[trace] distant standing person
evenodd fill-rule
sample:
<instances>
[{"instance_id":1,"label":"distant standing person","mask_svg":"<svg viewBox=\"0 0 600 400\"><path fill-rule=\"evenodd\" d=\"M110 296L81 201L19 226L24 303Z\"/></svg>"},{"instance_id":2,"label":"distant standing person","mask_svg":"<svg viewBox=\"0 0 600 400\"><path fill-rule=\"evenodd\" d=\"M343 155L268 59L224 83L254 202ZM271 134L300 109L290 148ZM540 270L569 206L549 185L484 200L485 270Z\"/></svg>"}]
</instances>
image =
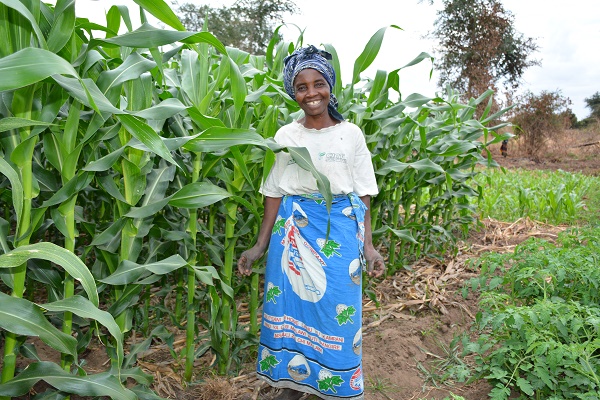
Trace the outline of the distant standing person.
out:
<instances>
[{"instance_id":1,"label":"distant standing person","mask_svg":"<svg viewBox=\"0 0 600 400\"><path fill-rule=\"evenodd\" d=\"M507 157L508 153L508 139L506 139L502 141L501 148L500 148L502 156L505 157Z\"/></svg>"},{"instance_id":2,"label":"distant standing person","mask_svg":"<svg viewBox=\"0 0 600 400\"><path fill-rule=\"evenodd\" d=\"M329 62L331 54L311 46L297 50L284 60L284 88L305 113L303 117L283 127L276 133L275 140L283 146L307 147L316 168L329 179L334 197L330 215L312 174L298 166L288 153L280 152L270 173L260 190L265 197L264 215L256 244L241 254L238 264L240 274L250 275L252 266L268 249L265 282L263 312L257 368L258 376L274 387L285 389L276 398L294 400L309 392L323 399L364 399L361 322L362 304L362 272L366 268L370 276L380 277L385 271L384 259L373 246L371 233L370 198L378 193L371 157L361 128L345 120L337 109L337 101L332 92L335 82L335 72ZM331 230L327 235L329 217Z\"/></svg>"}]
</instances>

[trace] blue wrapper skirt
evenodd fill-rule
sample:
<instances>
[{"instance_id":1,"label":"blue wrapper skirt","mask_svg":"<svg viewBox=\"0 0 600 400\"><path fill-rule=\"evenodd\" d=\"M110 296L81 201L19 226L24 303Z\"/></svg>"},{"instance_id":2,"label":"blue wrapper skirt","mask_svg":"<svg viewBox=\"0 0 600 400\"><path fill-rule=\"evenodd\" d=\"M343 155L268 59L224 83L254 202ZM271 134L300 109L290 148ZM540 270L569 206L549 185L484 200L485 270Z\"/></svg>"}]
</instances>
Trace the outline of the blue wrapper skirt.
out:
<instances>
[{"instance_id":1,"label":"blue wrapper skirt","mask_svg":"<svg viewBox=\"0 0 600 400\"><path fill-rule=\"evenodd\" d=\"M265 290L257 369L259 376L273 386L292 389L314 394L323 399L363 399L362 343L361 322L362 305L361 286L362 282L365 204L354 194L334 197L330 216L327 211L325 202L321 195L283 196L270 241L265 278ZM330 232L327 236L328 219L330 218Z\"/></svg>"}]
</instances>

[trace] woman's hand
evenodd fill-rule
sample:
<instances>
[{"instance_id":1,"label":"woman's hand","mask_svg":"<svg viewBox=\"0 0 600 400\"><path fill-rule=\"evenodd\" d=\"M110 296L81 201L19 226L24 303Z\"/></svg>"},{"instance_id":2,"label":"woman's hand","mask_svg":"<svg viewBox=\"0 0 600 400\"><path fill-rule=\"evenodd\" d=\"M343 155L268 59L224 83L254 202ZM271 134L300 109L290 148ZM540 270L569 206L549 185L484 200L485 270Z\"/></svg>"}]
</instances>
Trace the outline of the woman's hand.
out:
<instances>
[{"instance_id":1,"label":"woman's hand","mask_svg":"<svg viewBox=\"0 0 600 400\"><path fill-rule=\"evenodd\" d=\"M379 277L384 274L386 269L383 257L379 253L372 245L365 244L364 250L364 254L367 264L367 272L369 276L374 277Z\"/></svg>"},{"instance_id":2,"label":"woman's hand","mask_svg":"<svg viewBox=\"0 0 600 400\"><path fill-rule=\"evenodd\" d=\"M251 248L243 252L240 257L237 263L239 273L247 276L251 275L252 271L252 266L254 262L261 258L265 252L265 249L260 246L256 245Z\"/></svg>"},{"instance_id":3,"label":"woman's hand","mask_svg":"<svg viewBox=\"0 0 600 400\"><path fill-rule=\"evenodd\" d=\"M263 256L267 249L269 244L272 231L277 215L279 207L281 202L281 198L276 198L265 196L264 211L264 215L263 219L256 243L253 247L243 252L240 257L237 263L239 273L248 276L252 274L252 266L257 260Z\"/></svg>"}]
</instances>

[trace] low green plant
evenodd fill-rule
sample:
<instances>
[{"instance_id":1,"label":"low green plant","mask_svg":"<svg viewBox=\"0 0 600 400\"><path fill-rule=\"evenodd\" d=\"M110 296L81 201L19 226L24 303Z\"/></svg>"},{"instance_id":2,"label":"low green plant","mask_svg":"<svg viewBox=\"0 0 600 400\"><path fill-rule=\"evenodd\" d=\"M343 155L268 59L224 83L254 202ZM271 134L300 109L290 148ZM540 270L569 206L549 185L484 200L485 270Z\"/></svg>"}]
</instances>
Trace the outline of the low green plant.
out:
<instances>
[{"instance_id":1,"label":"low green plant","mask_svg":"<svg viewBox=\"0 0 600 400\"><path fill-rule=\"evenodd\" d=\"M458 382L462 383L467 381L472 375L472 371L461 355L462 341L462 335L454 338L448 346L437 339L436 343L441 352L441 355L431 354L436 358L425 366L422 362L417 362L417 367L424 379L424 384L438 387L442 385L451 386Z\"/></svg>"},{"instance_id":2,"label":"low green plant","mask_svg":"<svg viewBox=\"0 0 600 400\"><path fill-rule=\"evenodd\" d=\"M599 334L600 308L592 305L587 306L575 301L565 301L558 299L543 299L530 306L508 306L503 311L491 313L485 312L478 314L477 321L478 331L482 333L476 342L465 343L465 348L477 355L477 376L486 379L494 386L489 396L493 399L507 399L514 392L520 393L522 398L540 398L573 399L582 398L581 394L597 393L600 389L600 338Z\"/></svg>"},{"instance_id":3,"label":"low green plant","mask_svg":"<svg viewBox=\"0 0 600 400\"><path fill-rule=\"evenodd\" d=\"M584 305L600 304L600 259L598 255L600 251L600 229L596 228L580 232L570 231L560 234L556 245L540 239L531 239L516 247L514 253L499 254L491 253L484 255L479 261L481 273L479 277L471 279L470 283L464 290L480 288L484 292L483 299L490 307L501 308L503 304L514 305L529 305L540 299L560 298L566 301L577 301ZM497 290L502 287L504 289L499 297Z\"/></svg>"},{"instance_id":4,"label":"low green plant","mask_svg":"<svg viewBox=\"0 0 600 400\"><path fill-rule=\"evenodd\" d=\"M463 355L473 355L476 363L473 379L484 378L494 386L490 394L491 399L525 398L550 399L597 399L600 392L600 312L598 294L600 279L598 264L600 249L600 228L565 231L559 235L556 244L541 240L530 240L517 247L513 254L488 254L481 258L481 277L471 280L469 288L481 291L480 311L477 315L474 329L477 339L473 342L466 337L462 339Z\"/></svg>"},{"instance_id":5,"label":"low green plant","mask_svg":"<svg viewBox=\"0 0 600 400\"><path fill-rule=\"evenodd\" d=\"M388 393L398 392L398 387L391 383L389 379L376 376L377 377L369 377L368 380L367 391L374 393L379 393L385 397L389 399Z\"/></svg>"}]
</instances>

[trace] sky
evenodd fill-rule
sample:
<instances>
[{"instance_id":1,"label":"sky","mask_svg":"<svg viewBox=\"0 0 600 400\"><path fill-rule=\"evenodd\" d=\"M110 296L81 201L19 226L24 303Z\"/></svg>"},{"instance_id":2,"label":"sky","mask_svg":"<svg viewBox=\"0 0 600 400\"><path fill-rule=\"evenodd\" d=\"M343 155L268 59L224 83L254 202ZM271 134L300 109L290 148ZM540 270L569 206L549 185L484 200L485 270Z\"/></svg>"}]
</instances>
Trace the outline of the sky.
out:
<instances>
[{"instance_id":1,"label":"sky","mask_svg":"<svg viewBox=\"0 0 600 400\"><path fill-rule=\"evenodd\" d=\"M388 27L379 56L361 76L374 77L377 69L391 71L406 65L422 52L434 55L434 41L423 38L433 27L440 1L432 6L426 0L419 4L418 0L294 0L300 12L285 18L286 26L281 30L286 40L295 41L299 33L299 28L304 30L304 44L312 44L318 47L326 42L334 46L340 59L342 84L346 84L351 78L354 62L363 50L371 36L383 27ZM524 74L520 91L528 90L538 95L543 91L559 91L572 102L570 107L580 121L591 114L584 100L600 90L600 51L594 49L600 41L600 0L572 0L568 2L556 0L502 0L505 9L513 13L516 31L536 40L540 50L532 55L541 62L541 66L530 67ZM436 72L429 78L432 66L429 60L400 71L400 89L404 98L413 92L433 97L438 89ZM76 15L96 22L105 23L105 12L113 5L126 5L129 9L135 25L139 7L131 0L76 0ZM231 5L234 0L179 0L218 7ZM391 28L398 25L402 30Z\"/></svg>"}]
</instances>

